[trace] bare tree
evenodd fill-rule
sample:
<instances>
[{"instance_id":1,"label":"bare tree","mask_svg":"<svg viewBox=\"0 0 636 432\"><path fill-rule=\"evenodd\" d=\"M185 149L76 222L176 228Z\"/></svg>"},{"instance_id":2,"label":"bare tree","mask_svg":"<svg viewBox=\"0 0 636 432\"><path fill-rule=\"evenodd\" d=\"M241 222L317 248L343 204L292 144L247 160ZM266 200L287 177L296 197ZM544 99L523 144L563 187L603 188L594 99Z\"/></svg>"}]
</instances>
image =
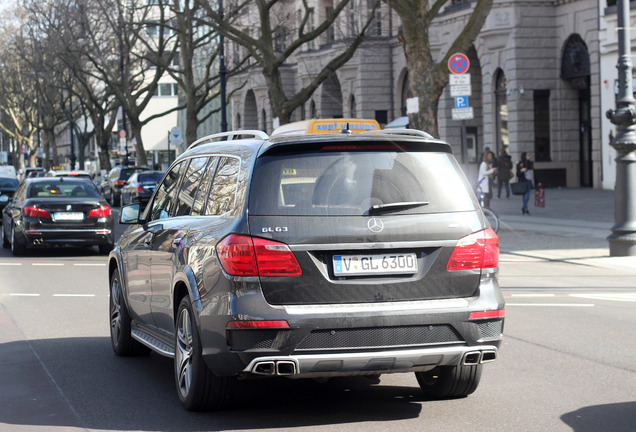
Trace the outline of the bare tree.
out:
<instances>
[{"instance_id":1,"label":"bare tree","mask_svg":"<svg viewBox=\"0 0 636 432\"><path fill-rule=\"evenodd\" d=\"M430 132L438 137L438 120L437 115L439 100L448 81L448 73L447 65L451 55L458 52L466 53L477 37L492 7L493 0L478 0L468 21L462 31L458 34L447 53L436 63L433 57L429 40L429 32L432 22L448 0L383 0L400 16L402 23L399 38L403 46L406 58L409 80L409 89L411 97L416 97L419 104L419 113L409 115L409 122L412 127Z\"/></svg>"},{"instance_id":2,"label":"bare tree","mask_svg":"<svg viewBox=\"0 0 636 432\"><path fill-rule=\"evenodd\" d=\"M312 25L315 12L307 0L302 0L300 10L289 10L289 2L278 0L233 1L229 6L226 19L206 0L196 0L206 12L209 24L230 39L244 48L260 66L268 88L274 116L279 119L280 124L288 123L294 110L304 105L320 85L335 71L350 59L364 39L366 30L373 20L376 4L361 29L353 35L346 47L313 75L312 79L303 87L290 96L286 94L281 68L298 51L304 46L327 32L351 0L341 0L335 3L331 12L316 26ZM247 16L251 24L242 26L234 23L233 19L240 15ZM292 35L291 29L295 29Z\"/></svg>"},{"instance_id":3,"label":"bare tree","mask_svg":"<svg viewBox=\"0 0 636 432\"><path fill-rule=\"evenodd\" d=\"M178 84L180 99L179 109L185 109L185 141L190 143L196 140L198 127L221 109L220 103L210 109L211 102L219 98L219 82L220 82L218 33L211 27L201 21L202 9L195 0L158 0L156 6L163 8L170 5L170 16L165 16L159 25L159 32L165 35L173 35L175 56L170 63L169 56L162 55L153 39L142 39L149 61L164 68ZM242 70L243 61L225 73L230 76Z\"/></svg>"}]
</instances>

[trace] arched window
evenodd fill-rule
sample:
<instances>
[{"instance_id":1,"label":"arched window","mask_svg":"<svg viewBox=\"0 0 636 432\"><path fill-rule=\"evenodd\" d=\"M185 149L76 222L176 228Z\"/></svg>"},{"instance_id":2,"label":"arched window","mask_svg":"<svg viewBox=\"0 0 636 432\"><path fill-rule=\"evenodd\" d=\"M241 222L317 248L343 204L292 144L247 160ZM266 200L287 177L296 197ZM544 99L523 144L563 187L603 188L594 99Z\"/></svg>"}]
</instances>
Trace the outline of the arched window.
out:
<instances>
[{"instance_id":1,"label":"arched window","mask_svg":"<svg viewBox=\"0 0 636 432\"><path fill-rule=\"evenodd\" d=\"M495 89L496 117L495 121L496 125L496 142L494 146L491 150L498 154L499 149L508 147L509 143L508 124L507 89L507 85L505 75L503 71L500 69L496 72L495 85Z\"/></svg>"}]
</instances>

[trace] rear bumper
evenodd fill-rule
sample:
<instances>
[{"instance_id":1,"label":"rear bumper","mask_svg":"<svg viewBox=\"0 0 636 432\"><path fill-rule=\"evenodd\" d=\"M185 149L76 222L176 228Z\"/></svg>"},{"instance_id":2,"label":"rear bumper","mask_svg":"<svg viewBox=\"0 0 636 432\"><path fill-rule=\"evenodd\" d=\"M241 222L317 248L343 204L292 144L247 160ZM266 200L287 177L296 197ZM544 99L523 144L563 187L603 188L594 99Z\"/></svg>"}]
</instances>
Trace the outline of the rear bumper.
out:
<instances>
[{"instance_id":1,"label":"rear bumper","mask_svg":"<svg viewBox=\"0 0 636 432\"><path fill-rule=\"evenodd\" d=\"M269 356L254 358L242 372L260 375L273 375L303 378L339 376L364 375L426 371L438 366L453 366L461 364L470 365L487 363L496 360L498 349L495 345L475 347L466 346L387 351L382 352L280 356Z\"/></svg>"},{"instance_id":2,"label":"rear bumper","mask_svg":"<svg viewBox=\"0 0 636 432\"><path fill-rule=\"evenodd\" d=\"M93 229L44 229L28 230L24 232L27 246L68 245L82 246L87 245L112 245L114 242L113 230L106 228L97 228Z\"/></svg>"}]
</instances>

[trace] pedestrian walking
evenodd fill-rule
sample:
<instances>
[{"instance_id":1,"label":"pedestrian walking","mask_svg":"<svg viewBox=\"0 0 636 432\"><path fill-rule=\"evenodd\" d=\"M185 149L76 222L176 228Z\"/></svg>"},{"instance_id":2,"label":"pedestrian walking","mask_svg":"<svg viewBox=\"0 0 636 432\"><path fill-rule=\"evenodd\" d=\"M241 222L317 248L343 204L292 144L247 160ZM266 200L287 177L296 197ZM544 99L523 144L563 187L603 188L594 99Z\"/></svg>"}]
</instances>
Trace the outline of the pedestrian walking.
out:
<instances>
[{"instance_id":1,"label":"pedestrian walking","mask_svg":"<svg viewBox=\"0 0 636 432\"><path fill-rule=\"evenodd\" d=\"M496 160L497 174L496 174L498 185L498 190L497 199L501 198L502 187L504 187L506 192L506 198L510 198L510 186L509 182L513 175L512 169L513 165L511 158L503 148L499 150L499 155Z\"/></svg>"},{"instance_id":2,"label":"pedestrian walking","mask_svg":"<svg viewBox=\"0 0 636 432\"><path fill-rule=\"evenodd\" d=\"M488 151L483 154L483 159L479 167L478 178L478 188L484 197L483 201L486 208L490 208L490 201L492 197L492 178L498 169L494 165L494 154L492 151Z\"/></svg>"},{"instance_id":3,"label":"pedestrian walking","mask_svg":"<svg viewBox=\"0 0 636 432\"><path fill-rule=\"evenodd\" d=\"M525 193L523 194L522 203L522 214L526 214L529 215L528 204L532 187L533 182L534 170L534 164L529 153L527 152L522 152L520 160L517 165L516 171L517 178L520 183L525 181L527 185Z\"/></svg>"}]
</instances>

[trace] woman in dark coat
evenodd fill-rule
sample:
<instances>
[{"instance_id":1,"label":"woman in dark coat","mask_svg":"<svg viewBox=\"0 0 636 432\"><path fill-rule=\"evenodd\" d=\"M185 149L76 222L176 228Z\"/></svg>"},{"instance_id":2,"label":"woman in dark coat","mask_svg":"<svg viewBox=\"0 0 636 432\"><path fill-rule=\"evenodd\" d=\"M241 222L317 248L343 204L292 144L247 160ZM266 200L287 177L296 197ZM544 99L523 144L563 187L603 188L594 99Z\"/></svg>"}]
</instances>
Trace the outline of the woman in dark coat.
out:
<instances>
[{"instance_id":1,"label":"woman in dark coat","mask_svg":"<svg viewBox=\"0 0 636 432\"><path fill-rule=\"evenodd\" d=\"M534 168L534 164L530 157L530 154L526 152L522 152L520 161L517 163L516 172L517 178L519 182L527 182L527 188L522 198L522 214L526 214L529 215L528 204L532 187L533 182Z\"/></svg>"}]
</instances>

